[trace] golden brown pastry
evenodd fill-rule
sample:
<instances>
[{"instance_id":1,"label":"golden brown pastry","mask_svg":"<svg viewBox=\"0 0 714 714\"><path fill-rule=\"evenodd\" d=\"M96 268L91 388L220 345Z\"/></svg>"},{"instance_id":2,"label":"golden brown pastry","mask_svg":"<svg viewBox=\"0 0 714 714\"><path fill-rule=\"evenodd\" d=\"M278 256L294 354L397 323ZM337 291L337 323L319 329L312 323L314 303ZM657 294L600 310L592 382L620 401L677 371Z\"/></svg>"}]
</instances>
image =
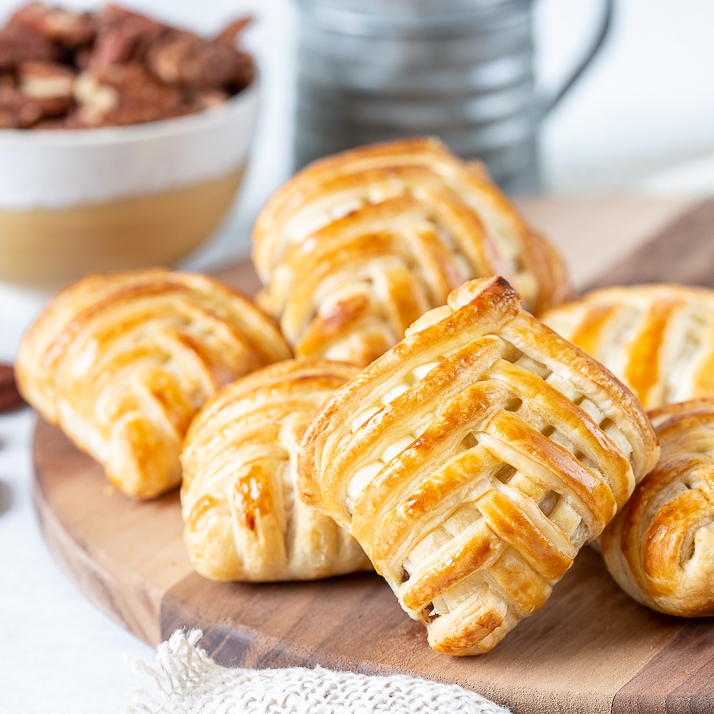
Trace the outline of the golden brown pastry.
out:
<instances>
[{"instance_id":1,"label":"golden brown pastry","mask_svg":"<svg viewBox=\"0 0 714 714\"><path fill-rule=\"evenodd\" d=\"M653 609L672 615L695 617L714 615L714 399L705 399L662 407L650 413L661 445L661 457L655 469L638 484L632 497L603 533L600 539L602 551L608 569L620 586L637 601Z\"/></svg>"},{"instance_id":2,"label":"golden brown pastry","mask_svg":"<svg viewBox=\"0 0 714 714\"><path fill-rule=\"evenodd\" d=\"M359 371L355 366L323 360L292 360L269 366L243 378L223 389L197 416L188 432L182 457L184 476L181 494L185 541L193 565L202 576L215 580L263 581L316 579L371 568L369 561L356 541L331 518L318 510L301 502L296 493L297 452L300 439L310 417L332 392Z\"/></svg>"},{"instance_id":3,"label":"golden brown pastry","mask_svg":"<svg viewBox=\"0 0 714 714\"><path fill-rule=\"evenodd\" d=\"M430 645L438 651L458 656L489 651L523 618L540 608L583 544L596 538L631 494L636 482L655 464L659 450L651 424L633 395L600 365L521 309L519 295L501 277L470 281L450 294L447 305L427 313L408 330L406 338L334 394L307 426L300 456L300 496L321 506L355 536L410 616L426 623Z\"/></svg>"},{"instance_id":4,"label":"golden brown pastry","mask_svg":"<svg viewBox=\"0 0 714 714\"><path fill-rule=\"evenodd\" d=\"M262 307L279 319L285 336L300 356L324 356L366 365L401 339L406 328L423 313L445 303L448 293L470 278L501 274L522 294L526 308L537 312L566 299L571 291L564 263L553 247L527 224L489 178L484 167L464 164L435 139L417 138L364 147L323 159L307 167L276 192L261 212L254 226L254 262L265 289L257 299Z\"/></svg>"},{"instance_id":5,"label":"golden brown pastry","mask_svg":"<svg viewBox=\"0 0 714 714\"><path fill-rule=\"evenodd\" d=\"M663 284L642 286L606 288L589 293L576 301L551 310L542 316L543 321L556 331L602 363L628 386L648 410L665 404L714 395L714 290Z\"/></svg>"},{"instance_id":6,"label":"golden brown pastry","mask_svg":"<svg viewBox=\"0 0 714 714\"><path fill-rule=\"evenodd\" d=\"M21 343L16 368L21 393L47 420L60 426L77 446L91 455L104 466L109 480L122 492L136 498L152 498L180 484L181 474L179 459L182 439L194 414L220 387L261 366L290 357L290 350L274 323L245 298L219 282L204 276L157 269L122 273L89 275L56 295Z\"/></svg>"}]
</instances>

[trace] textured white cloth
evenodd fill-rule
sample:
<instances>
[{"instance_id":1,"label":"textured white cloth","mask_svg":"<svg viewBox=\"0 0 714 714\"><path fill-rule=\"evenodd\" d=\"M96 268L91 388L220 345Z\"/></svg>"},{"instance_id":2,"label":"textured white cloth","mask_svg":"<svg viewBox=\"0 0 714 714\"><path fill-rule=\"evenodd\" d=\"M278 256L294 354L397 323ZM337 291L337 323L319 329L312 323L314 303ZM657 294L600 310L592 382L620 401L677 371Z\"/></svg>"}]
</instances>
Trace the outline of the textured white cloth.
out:
<instances>
[{"instance_id":1,"label":"textured white cloth","mask_svg":"<svg viewBox=\"0 0 714 714\"><path fill-rule=\"evenodd\" d=\"M372 676L328 670L320 667L257 670L225 668L216 664L197 644L202 635L200 629L189 632L176 631L167 642L159 645L155 663L151 666L140 660L130 661L131 669L151 679L156 691L152 693L144 689L131 690L132 701L123 714L367 714L374 712L397 714L508 714L508 710L458 686L441 684L401 675L387 676Z\"/></svg>"}]
</instances>

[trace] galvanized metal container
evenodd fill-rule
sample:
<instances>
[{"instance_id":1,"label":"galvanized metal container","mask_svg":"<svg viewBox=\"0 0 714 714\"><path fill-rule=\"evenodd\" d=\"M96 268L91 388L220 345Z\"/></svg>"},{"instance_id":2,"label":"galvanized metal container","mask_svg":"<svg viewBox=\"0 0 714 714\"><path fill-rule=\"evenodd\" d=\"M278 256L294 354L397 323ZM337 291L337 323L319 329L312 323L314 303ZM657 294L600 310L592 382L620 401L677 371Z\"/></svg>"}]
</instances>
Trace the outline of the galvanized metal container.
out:
<instances>
[{"instance_id":1,"label":"galvanized metal container","mask_svg":"<svg viewBox=\"0 0 714 714\"><path fill-rule=\"evenodd\" d=\"M603 20L592 48L561 89L547 101L536 96L533 61L532 0L297 0L300 10L300 28L297 119L295 153L297 166L302 166L315 158L370 142L415 135L437 135L462 157L484 160L496 181L509 191L536 190L539 180L537 130L542 117L577 79L601 45L609 27L613 0L607 0Z\"/></svg>"}]
</instances>

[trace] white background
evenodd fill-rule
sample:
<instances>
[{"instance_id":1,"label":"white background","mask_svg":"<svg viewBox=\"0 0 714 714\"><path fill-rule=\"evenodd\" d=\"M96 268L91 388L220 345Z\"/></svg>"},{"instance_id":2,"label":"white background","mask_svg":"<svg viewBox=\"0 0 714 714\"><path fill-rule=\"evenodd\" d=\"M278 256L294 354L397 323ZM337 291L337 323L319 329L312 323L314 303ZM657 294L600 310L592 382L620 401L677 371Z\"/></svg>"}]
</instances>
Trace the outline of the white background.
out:
<instances>
[{"instance_id":1,"label":"white background","mask_svg":"<svg viewBox=\"0 0 714 714\"><path fill-rule=\"evenodd\" d=\"M559 192L634 190L705 192L714 188L714 95L712 77L714 70L714 3L709 0L619 0L613 33L607 47L580 84L546 122L542 142L546 189ZM151 657L151 650L96 611L61 574L42 544L32 511L29 493L30 466L28 445L32 418L29 410L13 415L0 416L0 712L119 712L127 688L135 681L122 661L122 653ZM290 0L139 0L127 4L209 33L246 8L259 17L249 41L258 56L264 80L262 114L246 186L234 216L212 245L190 263L200 267L246 250L249 225L267 194L289 174L290 162L295 10ZM537 0L538 62L544 88L558 83L588 38L599 12L598 0ZM41 304L44 297L0 286L0 360L12 360L21 331ZM16 3L0 0L0 16Z\"/></svg>"}]
</instances>

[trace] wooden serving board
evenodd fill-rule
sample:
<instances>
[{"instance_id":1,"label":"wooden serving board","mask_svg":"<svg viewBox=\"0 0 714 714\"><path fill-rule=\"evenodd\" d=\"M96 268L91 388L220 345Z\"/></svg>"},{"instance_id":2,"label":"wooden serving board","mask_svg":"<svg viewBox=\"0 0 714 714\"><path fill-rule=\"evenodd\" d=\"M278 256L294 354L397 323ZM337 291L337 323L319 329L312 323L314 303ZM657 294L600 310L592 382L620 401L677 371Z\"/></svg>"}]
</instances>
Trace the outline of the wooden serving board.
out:
<instances>
[{"instance_id":1,"label":"wooden serving board","mask_svg":"<svg viewBox=\"0 0 714 714\"><path fill-rule=\"evenodd\" d=\"M258 585L213 583L193 573L183 546L178 493L147 503L132 502L105 483L101 467L79 451L55 428L39 420L33 446L35 465L34 496L41 526L51 551L82 592L95 604L146 642L157 645L179 627L200 627L204 632L202 644L220 664L251 667L324 666L370 673L405 673L465 686L510 707L514 713L714 713L714 620L685 620L660 615L636 604L614 584L596 553L586 547L541 611L521 623L493 652L479 657L451 658L429 650L424 628L403 613L387 585L376 575L364 574L308 583ZM664 200L618 197L590 199L532 199L521 202L524 212L559 244L571 263L578 285L666 280L714 286L714 201ZM248 263L223 270L221 276L249 293L258 283Z\"/></svg>"}]
</instances>

